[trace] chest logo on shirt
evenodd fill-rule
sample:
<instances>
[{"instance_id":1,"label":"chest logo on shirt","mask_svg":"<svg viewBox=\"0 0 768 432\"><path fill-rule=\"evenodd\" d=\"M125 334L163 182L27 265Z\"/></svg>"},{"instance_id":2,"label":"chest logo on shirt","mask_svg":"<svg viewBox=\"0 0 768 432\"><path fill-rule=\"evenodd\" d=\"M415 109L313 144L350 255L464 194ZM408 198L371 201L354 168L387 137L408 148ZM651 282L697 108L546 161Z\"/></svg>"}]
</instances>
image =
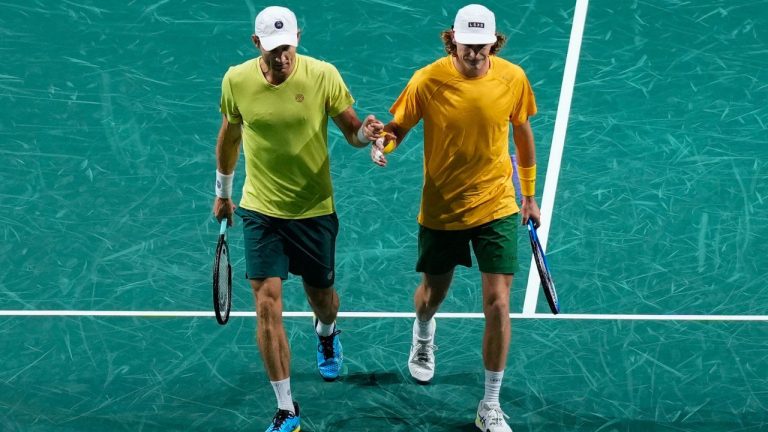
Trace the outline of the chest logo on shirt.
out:
<instances>
[{"instance_id":1,"label":"chest logo on shirt","mask_svg":"<svg viewBox=\"0 0 768 432\"><path fill-rule=\"evenodd\" d=\"M299 93L295 95L295 100L300 103L304 101L304 95L300 93Z\"/></svg>"}]
</instances>

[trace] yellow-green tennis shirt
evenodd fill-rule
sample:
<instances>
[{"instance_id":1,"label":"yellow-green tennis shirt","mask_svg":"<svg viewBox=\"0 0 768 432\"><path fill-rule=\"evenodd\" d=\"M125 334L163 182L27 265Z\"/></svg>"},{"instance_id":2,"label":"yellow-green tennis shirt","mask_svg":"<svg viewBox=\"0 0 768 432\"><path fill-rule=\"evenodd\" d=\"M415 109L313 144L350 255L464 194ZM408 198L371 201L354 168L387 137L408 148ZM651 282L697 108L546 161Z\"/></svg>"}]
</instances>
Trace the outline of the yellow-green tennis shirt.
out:
<instances>
[{"instance_id":1,"label":"yellow-green tennis shirt","mask_svg":"<svg viewBox=\"0 0 768 432\"><path fill-rule=\"evenodd\" d=\"M246 174L240 206L274 217L296 219L326 215L334 212L334 205L327 144L327 131L328 117L334 117L352 105L354 101L336 68L329 63L297 54L294 69L286 81L276 86L269 83L261 72L258 57L228 69L222 81L221 110L230 123L242 124Z\"/></svg>"},{"instance_id":2,"label":"yellow-green tennis shirt","mask_svg":"<svg viewBox=\"0 0 768 432\"><path fill-rule=\"evenodd\" d=\"M459 73L448 55L417 71L390 110L397 124L409 129L424 119L424 182L418 222L429 229L457 230L470 228L519 212L511 179L512 169L509 153L509 124L522 125L537 112L534 94L522 68L496 56L491 56L491 66L487 74L478 78L467 78Z\"/></svg>"}]
</instances>

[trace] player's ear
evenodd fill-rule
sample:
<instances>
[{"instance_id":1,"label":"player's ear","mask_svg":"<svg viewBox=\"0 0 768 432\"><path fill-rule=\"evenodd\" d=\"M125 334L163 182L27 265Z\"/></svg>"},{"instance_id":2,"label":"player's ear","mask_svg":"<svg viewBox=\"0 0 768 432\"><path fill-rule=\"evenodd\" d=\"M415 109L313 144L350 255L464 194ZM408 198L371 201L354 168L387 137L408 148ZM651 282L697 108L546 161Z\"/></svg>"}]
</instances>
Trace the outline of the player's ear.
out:
<instances>
[{"instance_id":1,"label":"player's ear","mask_svg":"<svg viewBox=\"0 0 768 432\"><path fill-rule=\"evenodd\" d=\"M301 33L302 33L300 29L297 33L297 47L299 43L301 38Z\"/></svg>"},{"instance_id":2,"label":"player's ear","mask_svg":"<svg viewBox=\"0 0 768 432\"><path fill-rule=\"evenodd\" d=\"M254 35L252 35L252 41L257 48L261 49L260 40L258 36Z\"/></svg>"}]
</instances>

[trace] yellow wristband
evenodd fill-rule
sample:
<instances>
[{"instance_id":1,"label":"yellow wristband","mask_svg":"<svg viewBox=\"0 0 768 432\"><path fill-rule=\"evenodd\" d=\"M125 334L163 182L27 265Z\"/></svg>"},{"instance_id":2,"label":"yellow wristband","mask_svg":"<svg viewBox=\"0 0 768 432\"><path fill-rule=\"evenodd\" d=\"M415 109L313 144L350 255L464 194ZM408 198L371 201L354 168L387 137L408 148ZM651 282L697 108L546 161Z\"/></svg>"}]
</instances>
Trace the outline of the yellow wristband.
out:
<instances>
[{"instance_id":1,"label":"yellow wristband","mask_svg":"<svg viewBox=\"0 0 768 432\"><path fill-rule=\"evenodd\" d=\"M520 182L521 189L521 193L525 196L534 196L535 194L536 169L536 165L529 167L520 167L518 164L518 174Z\"/></svg>"},{"instance_id":2,"label":"yellow wristband","mask_svg":"<svg viewBox=\"0 0 768 432\"><path fill-rule=\"evenodd\" d=\"M396 144L395 140L390 140L388 144L384 147L383 152L385 154L391 153L391 152L395 150L396 146Z\"/></svg>"},{"instance_id":3,"label":"yellow wristband","mask_svg":"<svg viewBox=\"0 0 768 432\"><path fill-rule=\"evenodd\" d=\"M389 140L385 145L385 146L382 151L384 154L388 154L395 150L397 146L397 144L395 140ZM381 133L378 138L382 138L386 139L386 133Z\"/></svg>"}]
</instances>

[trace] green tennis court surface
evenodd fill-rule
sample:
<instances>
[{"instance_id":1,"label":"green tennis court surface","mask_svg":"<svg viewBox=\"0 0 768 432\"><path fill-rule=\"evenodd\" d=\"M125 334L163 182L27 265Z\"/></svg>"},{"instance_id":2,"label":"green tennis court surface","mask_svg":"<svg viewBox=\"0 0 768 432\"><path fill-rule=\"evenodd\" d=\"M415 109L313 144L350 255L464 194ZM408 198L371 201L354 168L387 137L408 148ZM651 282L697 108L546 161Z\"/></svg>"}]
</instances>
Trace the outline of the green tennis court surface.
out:
<instances>
[{"instance_id":1,"label":"green tennis court surface","mask_svg":"<svg viewBox=\"0 0 768 432\"><path fill-rule=\"evenodd\" d=\"M211 311L210 270L218 227L210 218L220 79L227 67L255 55L249 40L253 17L266 3L183 2L125 3L112 2L4 3L0 15L0 161L4 167L0 188L1 254L6 270L0 277L0 431L202 431L263 430L274 410L274 398L255 345L253 317L234 316L224 328L211 317L59 316L68 311ZM521 228L522 265L513 289L513 341L502 393L503 406L515 432L768 431L768 289L768 161L768 35L768 3L676 2L613 2L590 0L546 246L566 319L522 318L530 257ZM392 157L386 170L373 166L365 150L352 149L331 126L331 165L341 226L336 267L343 311L370 313L365 317L340 319L346 371L342 381L325 384L316 373L310 318L285 319L292 347L293 391L302 408L302 431L472 431L477 400L482 397L481 318L444 318L438 325L437 379L428 387L411 383L406 366L411 319L386 314L412 311L418 204L422 162L419 127ZM300 52L335 63L355 97L357 113L390 118L386 111L415 69L442 55L439 32L450 25L460 2L290 2L303 30ZM502 56L524 66L535 91L540 112L532 121L537 142L541 197L555 129L575 1L487 2L510 41ZM481 313L477 268L459 271L442 313ZM253 301L243 278L242 237L237 229L230 232L234 270L233 311L253 311ZM752 316L752 321L627 319L626 315ZM309 310L296 279L285 285L286 311ZM28 316L43 310L61 311L58 316ZM548 310L540 294L537 312ZM608 319L581 319L585 313Z\"/></svg>"}]
</instances>

